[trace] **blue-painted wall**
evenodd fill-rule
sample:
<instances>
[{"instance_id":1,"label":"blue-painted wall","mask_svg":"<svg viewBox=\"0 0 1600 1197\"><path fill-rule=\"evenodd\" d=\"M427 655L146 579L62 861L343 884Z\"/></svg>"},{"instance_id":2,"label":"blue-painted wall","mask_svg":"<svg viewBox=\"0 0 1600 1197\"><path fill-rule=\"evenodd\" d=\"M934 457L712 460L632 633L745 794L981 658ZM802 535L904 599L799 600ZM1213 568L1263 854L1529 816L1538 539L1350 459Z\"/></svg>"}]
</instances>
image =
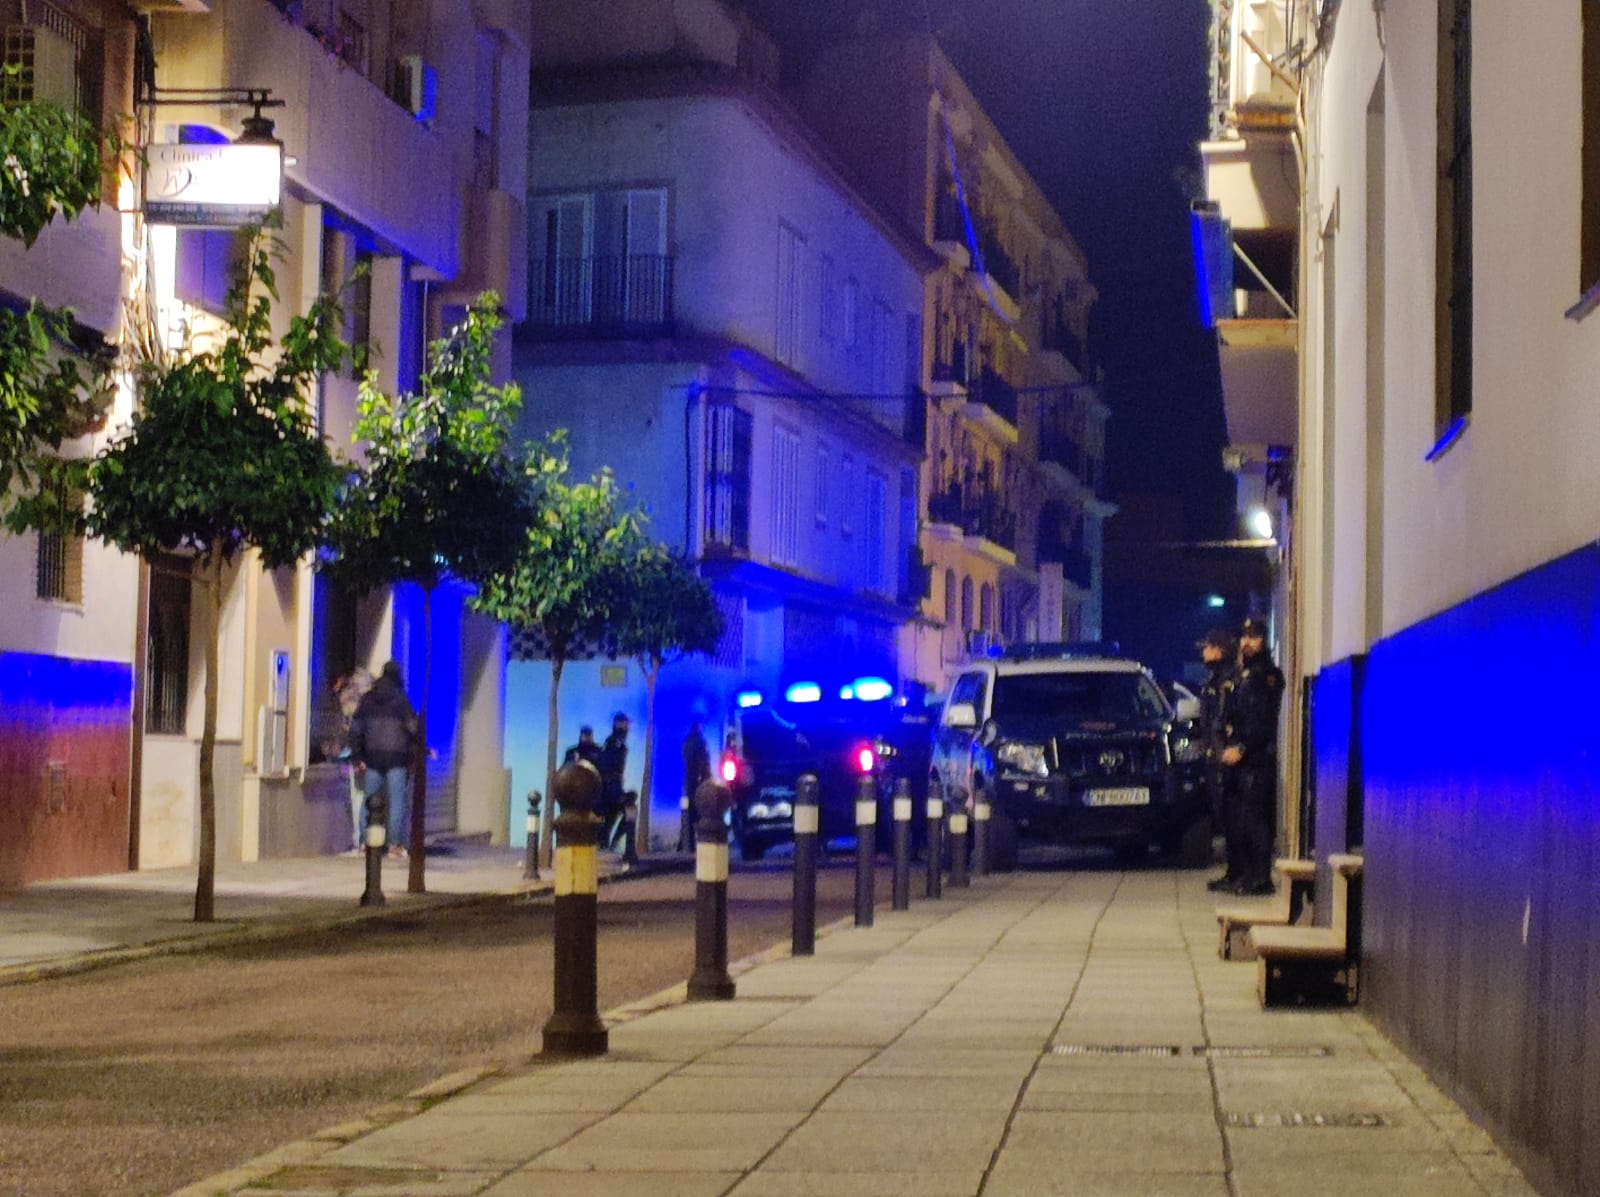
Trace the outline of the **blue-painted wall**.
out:
<instances>
[{"instance_id":1,"label":"blue-painted wall","mask_svg":"<svg viewBox=\"0 0 1600 1197\"><path fill-rule=\"evenodd\" d=\"M1600 1195L1600 702L1600 547L1591 544L1387 638L1371 651L1360 712L1366 865L1362 1001L1371 1016L1484 1119L1540 1182L1561 1193Z\"/></svg>"}]
</instances>

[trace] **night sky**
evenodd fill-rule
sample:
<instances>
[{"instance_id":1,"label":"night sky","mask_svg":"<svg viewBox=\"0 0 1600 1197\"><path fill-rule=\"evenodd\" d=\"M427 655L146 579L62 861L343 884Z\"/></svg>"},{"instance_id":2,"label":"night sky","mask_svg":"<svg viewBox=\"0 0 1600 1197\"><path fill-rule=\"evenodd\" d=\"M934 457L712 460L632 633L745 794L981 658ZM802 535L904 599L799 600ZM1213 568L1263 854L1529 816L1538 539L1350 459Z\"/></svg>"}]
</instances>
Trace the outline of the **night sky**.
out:
<instances>
[{"instance_id":1,"label":"night sky","mask_svg":"<svg viewBox=\"0 0 1600 1197\"><path fill-rule=\"evenodd\" d=\"M1099 296L1092 332L1092 351L1107 371L1106 399L1114 412L1108 434L1108 475L1112 494L1152 490L1183 497L1190 539L1232 535L1232 480L1221 470L1219 456L1224 434L1213 334L1197 322L1187 205L1200 190L1197 144L1206 134L1209 6L1206 0L848 0L744 0L744 6L779 38L792 71L803 71L809 48L849 33L863 21L878 28L930 28L1085 251Z\"/></svg>"}]
</instances>

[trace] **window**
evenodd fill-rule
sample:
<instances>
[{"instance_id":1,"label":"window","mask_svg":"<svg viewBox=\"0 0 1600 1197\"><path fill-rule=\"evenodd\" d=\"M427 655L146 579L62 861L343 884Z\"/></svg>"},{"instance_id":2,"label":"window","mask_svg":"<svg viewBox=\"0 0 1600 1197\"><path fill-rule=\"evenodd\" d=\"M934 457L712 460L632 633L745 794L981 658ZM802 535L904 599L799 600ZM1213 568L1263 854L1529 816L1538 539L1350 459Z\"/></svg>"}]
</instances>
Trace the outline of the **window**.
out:
<instances>
[{"instance_id":1,"label":"window","mask_svg":"<svg viewBox=\"0 0 1600 1197\"><path fill-rule=\"evenodd\" d=\"M1436 332L1436 431L1442 434L1441 445L1462 426L1471 409L1473 343L1471 65L1471 0L1440 0L1440 32L1437 70L1439 105Z\"/></svg>"},{"instance_id":2,"label":"window","mask_svg":"<svg viewBox=\"0 0 1600 1197\"><path fill-rule=\"evenodd\" d=\"M337 15L337 24L333 47L341 61L360 74L366 75L368 70L368 35L364 24L348 11L340 9Z\"/></svg>"},{"instance_id":3,"label":"window","mask_svg":"<svg viewBox=\"0 0 1600 1197\"><path fill-rule=\"evenodd\" d=\"M974 589L971 577L963 577L961 584L961 595L960 599L961 613L961 626L963 631L970 632L973 628L973 611Z\"/></svg>"},{"instance_id":4,"label":"window","mask_svg":"<svg viewBox=\"0 0 1600 1197\"><path fill-rule=\"evenodd\" d=\"M957 575L954 569L945 570L943 597L943 617L946 625L953 625L957 615Z\"/></svg>"},{"instance_id":5,"label":"window","mask_svg":"<svg viewBox=\"0 0 1600 1197\"><path fill-rule=\"evenodd\" d=\"M803 265L804 241L797 231L785 224L779 224L778 237L775 355L779 361L793 365L798 355L801 317L801 281Z\"/></svg>"},{"instance_id":6,"label":"window","mask_svg":"<svg viewBox=\"0 0 1600 1197\"><path fill-rule=\"evenodd\" d=\"M1582 175L1581 290L1586 293L1600 289L1600 0L1582 0L1582 87L1583 160Z\"/></svg>"},{"instance_id":7,"label":"window","mask_svg":"<svg viewBox=\"0 0 1600 1197\"><path fill-rule=\"evenodd\" d=\"M175 297L191 306L224 317L230 292L243 283L247 266L242 239L232 231L187 229L177 230L174 278Z\"/></svg>"},{"instance_id":8,"label":"window","mask_svg":"<svg viewBox=\"0 0 1600 1197\"><path fill-rule=\"evenodd\" d=\"M818 271L820 306L819 335L822 342L831 343L837 340L839 332L839 297L834 271L834 263L831 257L825 256L820 258Z\"/></svg>"},{"instance_id":9,"label":"window","mask_svg":"<svg viewBox=\"0 0 1600 1197\"><path fill-rule=\"evenodd\" d=\"M979 593L979 625L980 630L991 632L995 630L994 615L995 617L994 605L995 591L992 584L984 583Z\"/></svg>"},{"instance_id":10,"label":"window","mask_svg":"<svg viewBox=\"0 0 1600 1197\"><path fill-rule=\"evenodd\" d=\"M592 200L590 196L565 196L536 201L532 206L532 244L530 321L548 325L573 325L588 323L590 310L589 258L593 236Z\"/></svg>"},{"instance_id":11,"label":"window","mask_svg":"<svg viewBox=\"0 0 1600 1197\"><path fill-rule=\"evenodd\" d=\"M188 701L190 620L191 616L191 559L172 555L163 555L151 565L147 627L146 666L146 731L152 734L181 735L185 733Z\"/></svg>"},{"instance_id":12,"label":"window","mask_svg":"<svg viewBox=\"0 0 1600 1197\"><path fill-rule=\"evenodd\" d=\"M611 326L659 325L669 320L671 304L671 261L666 252L667 192L662 188L642 188L543 198L532 205L532 266L530 280L530 322L548 326L606 325Z\"/></svg>"},{"instance_id":13,"label":"window","mask_svg":"<svg viewBox=\"0 0 1600 1197\"><path fill-rule=\"evenodd\" d=\"M0 103L21 103L45 99L97 123L101 118L101 82L104 42L102 34L74 17L61 6L49 3L20 3L16 0L0 0L0 24L4 24L4 64L8 71L0 78Z\"/></svg>"},{"instance_id":14,"label":"window","mask_svg":"<svg viewBox=\"0 0 1600 1197\"><path fill-rule=\"evenodd\" d=\"M749 515L752 420L750 414L736 407L724 404L710 407L707 413L707 491L705 537L708 544L747 553L749 542Z\"/></svg>"},{"instance_id":15,"label":"window","mask_svg":"<svg viewBox=\"0 0 1600 1197\"><path fill-rule=\"evenodd\" d=\"M969 673L959 677L952 688L950 699L951 706L961 703L971 704L978 712L981 718L985 695L985 675L981 673Z\"/></svg>"},{"instance_id":16,"label":"window","mask_svg":"<svg viewBox=\"0 0 1600 1197\"><path fill-rule=\"evenodd\" d=\"M36 558L36 597L43 600L79 604L83 598L83 557L84 541L82 537L61 532L40 532L37 539ZM50 497L64 515L71 507L81 507L81 500L62 483L51 485Z\"/></svg>"},{"instance_id":17,"label":"window","mask_svg":"<svg viewBox=\"0 0 1600 1197\"><path fill-rule=\"evenodd\" d=\"M800 499L799 495L801 443L799 434L779 425L774 429L772 459L772 504L771 521L772 533L771 556L775 563L792 566L798 561Z\"/></svg>"},{"instance_id":18,"label":"window","mask_svg":"<svg viewBox=\"0 0 1600 1197\"><path fill-rule=\"evenodd\" d=\"M817 526L822 527L826 525L829 502L828 478L830 466L829 455L825 447L819 446L816 451L815 488L815 518Z\"/></svg>"},{"instance_id":19,"label":"window","mask_svg":"<svg viewBox=\"0 0 1600 1197\"><path fill-rule=\"evenodd\" d=\"M846 453L841 458L840 518L840 531L845 536L851 536L853 529L852 507L856 488L855 478L856 468L853 455Z\"/></svg>"},{"instance_id":20,"label":"window","mask_svg":"<svg viewBox=\"0 0 1600 1197\"><path fill-rule=\"evenodd\" d=\"M865 584L868 591L881 594L887 591L887 571L885 567L887 479L875 470L867 473L865 496L865 535L866 575Z\"/></svg>"}]
</instances>

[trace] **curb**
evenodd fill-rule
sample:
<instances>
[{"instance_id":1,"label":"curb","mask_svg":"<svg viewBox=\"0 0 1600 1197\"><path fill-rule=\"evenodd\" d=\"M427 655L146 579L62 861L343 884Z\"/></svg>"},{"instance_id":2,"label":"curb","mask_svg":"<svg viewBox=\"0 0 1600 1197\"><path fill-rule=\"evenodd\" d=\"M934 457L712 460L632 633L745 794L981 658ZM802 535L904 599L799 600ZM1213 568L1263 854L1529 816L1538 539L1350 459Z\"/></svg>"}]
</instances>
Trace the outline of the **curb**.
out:
<instances>
[{"instance_id":1,"label":"curb","mask_svg":"<svg viewBox=\"0 0 1600 1197\"><path fill-rule=\"evenodd\" d=\"M321 930L337 930L401 912L428 912L507 902L551 893L554 874L538 880L530 880L509 889L461 893L427 893L409 896L394 905L335 910L320 914L265 916L247 923L232 923L222 920L190 934L128 947L109 948L45 961L0 967L0 987L27 984L86 973L123 964L283 939ZM675 862L627 867L601 875L601 884L688 870L693 865Z\"/></svg>"}]
</instances>

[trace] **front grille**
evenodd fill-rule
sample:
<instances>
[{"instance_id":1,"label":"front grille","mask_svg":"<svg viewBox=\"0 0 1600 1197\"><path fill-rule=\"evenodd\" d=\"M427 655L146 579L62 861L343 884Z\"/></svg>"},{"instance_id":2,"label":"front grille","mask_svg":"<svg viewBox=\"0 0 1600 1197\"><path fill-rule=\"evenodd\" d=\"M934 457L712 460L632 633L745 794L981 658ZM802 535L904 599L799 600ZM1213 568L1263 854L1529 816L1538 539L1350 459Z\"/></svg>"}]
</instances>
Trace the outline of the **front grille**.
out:
<instances>
[{"instance_id":1,"label":"front grille","mask_svg":"<svg viewBox=\"0 0 1600 1197\"><path fill-rule=\"evenodd\" d=\"M1090 781L1113 780L1147 776L1161 772L1165 764L1162 746L1159 740L1142 741L1058 741L1057 750L1060 772L1073 779Z\"/></svg>"}]
</instances>

